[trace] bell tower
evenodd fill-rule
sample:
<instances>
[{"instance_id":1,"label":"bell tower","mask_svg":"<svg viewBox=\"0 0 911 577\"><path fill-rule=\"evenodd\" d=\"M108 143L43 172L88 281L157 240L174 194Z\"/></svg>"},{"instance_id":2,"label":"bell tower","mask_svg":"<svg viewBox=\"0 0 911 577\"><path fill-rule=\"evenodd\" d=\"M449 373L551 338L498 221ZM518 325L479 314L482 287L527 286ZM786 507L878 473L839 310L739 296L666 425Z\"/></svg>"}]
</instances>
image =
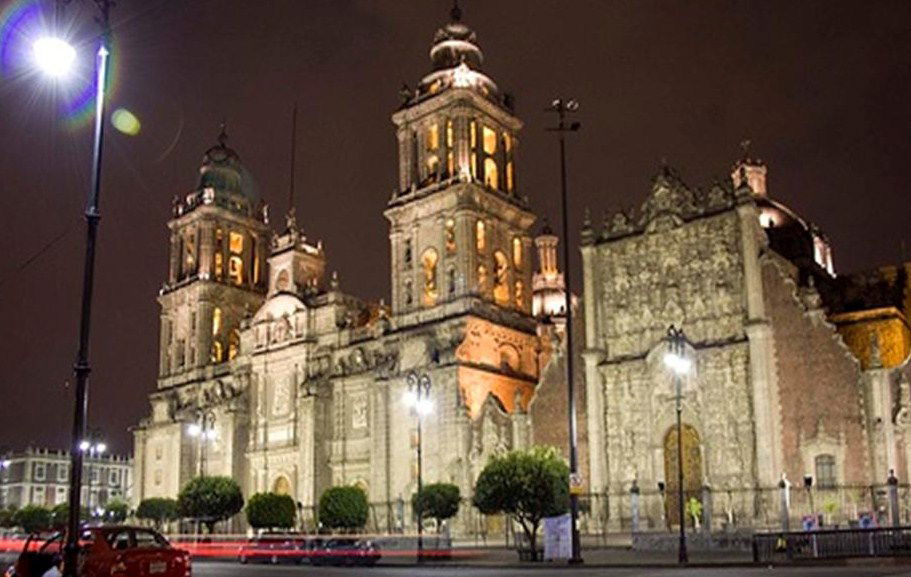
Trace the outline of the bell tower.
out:
<instances>
[{"instance_id":1,"label":"bell tower","mask_svg":"<svg viewBox=\"0 0 911 577\"><path fill-rule=\"evenodd\" d=\"M253 179L234 150L227 146L227 134L223 125L217 143L206 151L195 189L182 197L175 196L172 219L168 223L170 234L170 262L168 278L159 292L161 315L159 386L169 386L194 377L197 369L226 362L234 358L239 348L239 321L260 306L267 288L266 261L269 239L265 208L257 193Z\"/></svg>"},{"instance_id":2,"label":"bell tower","mask_svg":"<svg viewBox=\"0 0 911 577\"><path fill-rule=\"evenodd\" d=\"M461 10L455 5L448 23L436 32L430 51L432 69L415 88L403 87L401 108L391 116L397 131L399 158L399 180L385 213L390 222L392 306L394 315L433 310L442 313L476 298L525 315L531 315L532 243L529 231L535 219L524 196L519 193L515 164L521 121L514 115L511 98L501 93L494 81L482 72L483 54L477 43L475 33L463 23Z\"/></svg>"}]
</instances>

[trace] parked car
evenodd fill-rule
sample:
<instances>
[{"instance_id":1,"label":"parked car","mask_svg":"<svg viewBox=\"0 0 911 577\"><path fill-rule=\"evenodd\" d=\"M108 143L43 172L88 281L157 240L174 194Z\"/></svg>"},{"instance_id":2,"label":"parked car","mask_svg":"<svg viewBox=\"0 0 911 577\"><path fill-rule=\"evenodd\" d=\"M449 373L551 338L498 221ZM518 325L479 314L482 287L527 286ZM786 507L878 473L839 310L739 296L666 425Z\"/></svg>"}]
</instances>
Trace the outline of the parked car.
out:
<instances>
[{"instance_id":1,"label":"parked car","mask_svg":"<svg viewBox=\"0 0 911 577\"><path fill-rule=\"evenodd\" d=\"M332 538L330 539L312 541L308 552L312 565L316 566L325 565L347 565L374 566L382 556L378 546L373 541L355 538Z\"/></svg>"},{"instance_id":2,"label":"parked car","mask_svg":"<svg viewBox=\"0 0 911 577\"><path fill-rule=\"evenodd\" d=\"M306 542L304 538L298 535L277 533L265 533L247 541L241 548L238 557L239 563L260 562L278 564L283 562L302 563L306 555Z\"/></svg>"},{"instance_id":3,"label":"parked car","mask_svg":"<svg viewBox=\"0 0 911 577\"><path fill-rule=\"evenodd\" d=\"M86 527L79 536L79 577L191 577L191 561L188 553L175 548L160 534L150 529L126 526ZM35 547L36 537L29 537L14 566L7 571L6 577L41 577L52 567L60 563L64 538L63 533L56 533L39 546Z\"/></svg>"}]
</instances>

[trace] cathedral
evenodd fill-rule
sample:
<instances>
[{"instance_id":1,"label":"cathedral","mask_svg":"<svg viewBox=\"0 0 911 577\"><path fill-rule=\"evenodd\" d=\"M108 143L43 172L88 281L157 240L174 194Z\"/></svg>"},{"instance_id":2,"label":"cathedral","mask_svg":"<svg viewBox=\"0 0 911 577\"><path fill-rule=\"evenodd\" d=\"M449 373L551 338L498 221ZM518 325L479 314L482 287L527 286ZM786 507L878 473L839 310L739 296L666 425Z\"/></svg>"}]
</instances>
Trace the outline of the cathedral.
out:
<instances>
[{"instance_id":1,"label":"cathedral","mask_svg":"<svg viewBox=\"0 0 911 577\"><path fill-rule=\"evenodd\" d=\"M417 488L416 416L404 402L410 376L429 377L432 412L423 418L423 481L456 483L467 497L477 476L491 454L529 445L533 440L530 414L542 372L558 360L560 324L540 320L563 315L563 279L557 268L556 237L546 228L536 242L531 235L535 219L514 171L522 123L514 114L511 101L482 70L483 55L456 6L448 23L436 32L430 52L432 69L414 90L403 91L401 107L392 115L399 147L398 182L386 208L391 256L391 300L372 304L343 291L336 274L328 275L323 245L309 241L290 210L282 233L274 234L250 174L223 134L205 154L195 190L175 198L170 230L170 273L159 294L161 329L158 389L150 396L151 414L135 429L136 499L176 495L186 482L197 475L228 475L238 480L247 496L264 490L290 495L309 512L327 487L352 483L364 487L375 507L371 522L379 531L410 524L410 498ZM533 275L535 248L543 268ZM552 369L555 380L566 379Z\"/></svg>"},{"instance_id":2,"label":"cathedral","mask_svg":"<svg viewBox=\"0 0 911 577\"><path fill-rule=\"evenodd\" d=\"M398 181L384 213L389 224L390 300L369 303L347 292L329 266L322 243L309 241L291 208L280 231L272 228L251 176L223 132L205 155L194 190L174 197L168 274L158 298L161 309L159 373L149 415L135 428L135 499L172 496L197 475L226 475L238 480L246 496L267 491L293 496L307 520L327 487L354 484L364 488L372 502L371 530L394 531L411 527L410 499L418 484L417 415L404 401L414 381L425 383L432 410L423 417L423 480L456 483L467 498L490 455L537 443L566 447L565 284L557 262L557 238L546 224L538 225L515 171L521 124L508 97L483 70L483 54L457 7L432 39L431 70L414 89L402 89L402 104L392 115L398 146ZM598 230L587 220L582 232L583 287L573 312L579 334L577 385L580 467L584 481L583 530L626 530L632 518L630 491L642 491L640 526L657 529L677 524L676 386L664 363L668 326L684 329L692 368L681 384L684 493L703 502L707 524L775 525L779 485L802 487L807 476L833 518L847 520L881 505L879 486L892 476L907 484L911 470L911 440L907 439L911 337L911 264L837 276L829 241L820 229L768 193L766 165L745 152L725 180L704 190L688 187L674 169L662 167L641 207L607 215ZM467 505L452 526L461 533L485 529ZM811 511L795 491L795 516Z\"/></svg>"}]
</instances>

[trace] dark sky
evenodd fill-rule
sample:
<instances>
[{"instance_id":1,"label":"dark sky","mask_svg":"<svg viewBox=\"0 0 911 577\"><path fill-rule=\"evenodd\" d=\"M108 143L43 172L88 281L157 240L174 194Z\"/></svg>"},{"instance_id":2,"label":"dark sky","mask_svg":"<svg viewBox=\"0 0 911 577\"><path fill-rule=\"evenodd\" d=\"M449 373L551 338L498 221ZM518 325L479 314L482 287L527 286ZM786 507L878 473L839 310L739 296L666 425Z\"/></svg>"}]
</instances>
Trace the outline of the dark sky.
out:
<instances>
[{"instance_id":1,"label":"dark sky","mask_svg":"<svg viewBox=\"0 0 911 577\"><path fill-rule=\"evenodd\" d=\"M464 21L476 31L486 57L485 71L516 98L518 114L524 120L517 180L540 215L559 216L557 147L542 108L556 95L578 98L583 129L569 143L572 235L576 238L585 205L599 222L601 211L641 202L662 157L679 169L692 186L726 175L744 137L768 164L770 193L821 226L833 240L837 269L850 271L900 259L906 234L911 115L911 2L592 0L463 0ZM344 289L366 298L389 297L388 247L383 209L396 180L395 139L390 119L402 81L413 85L429 68L428 50L434 30L448 18L448 0L403 1L301 0L121 0L114 11L118 72L110 108L127 107L141 119L142 131L135 137L110 131L105 160L92 346L91 426L101 429L117 451L131 450L128 428L147 413L146 395L155 387L158 330L156 293L166 273L166 225L172 196L192 189L203 151L214 142L221 118L228 118L230 141L257 179L275 218L284 213L289 175L289 127L293 101L299 106L298 191L299 219L311 239L324 239L331 269L338 269ZM88 184L91 131L61 122L47 84L19 71L0 83L0 195L3 209L0 272L0 449L35 444L65 447L71 422L72 393L64 390L75 353L83 251L82 205ZM91 3L72 4L65 17L79 21L84 65L90 64Z\"/></svg>"}]
</instances>

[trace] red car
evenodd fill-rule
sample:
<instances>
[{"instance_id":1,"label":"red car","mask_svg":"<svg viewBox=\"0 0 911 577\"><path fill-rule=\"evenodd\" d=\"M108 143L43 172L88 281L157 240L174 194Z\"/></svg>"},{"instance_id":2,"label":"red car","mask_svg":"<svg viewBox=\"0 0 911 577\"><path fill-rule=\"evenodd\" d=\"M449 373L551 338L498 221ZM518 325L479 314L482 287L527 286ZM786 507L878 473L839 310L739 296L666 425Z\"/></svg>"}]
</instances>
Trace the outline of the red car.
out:
<instances>
[{"instance_id":1,"label":"red car","mask_svg":"<svg viewBox=\"0 0 911 577\"><path fill-rule=\"evenodd\" d=\"M191 577L191 558L187 552L173 548L164 537L151 529L126 526L86 527L80 536L79 577ZM24 550L13 567L7 573L7 577L40 577L60 561L64 534L57 533L36 549L32 537L27 540Z\"/></svg>"}]
</instances>

